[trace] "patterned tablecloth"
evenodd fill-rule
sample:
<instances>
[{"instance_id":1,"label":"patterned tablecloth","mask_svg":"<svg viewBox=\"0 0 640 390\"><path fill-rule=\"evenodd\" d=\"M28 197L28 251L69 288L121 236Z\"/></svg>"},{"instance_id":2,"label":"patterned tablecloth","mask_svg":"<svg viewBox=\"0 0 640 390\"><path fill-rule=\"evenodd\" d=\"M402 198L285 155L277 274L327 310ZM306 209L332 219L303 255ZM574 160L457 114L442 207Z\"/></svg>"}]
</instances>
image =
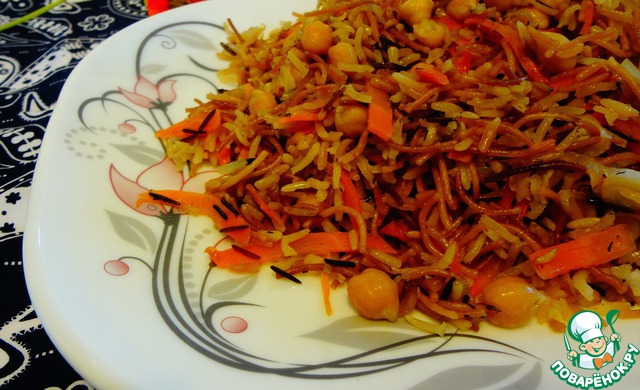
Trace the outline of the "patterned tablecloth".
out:
<instances>
[{"instance_id":1,"label":"patterned tablecloth","mask_svg":"<svg viewBox=\"0 0 640 390\"><path fill-rule=\"evenodd\" d=\"M71 368L48 338L30 302L23 275L22 242L28 198L35 164L46 126L64 82L74 67L91 50L116 32L146 16L144 0L69 0L47 13L18 26L0 32L0 388L5 389L83 389L92 387ZM0 0L0 25L52 2L52 0Z\"/></svg>"}]
</instances>

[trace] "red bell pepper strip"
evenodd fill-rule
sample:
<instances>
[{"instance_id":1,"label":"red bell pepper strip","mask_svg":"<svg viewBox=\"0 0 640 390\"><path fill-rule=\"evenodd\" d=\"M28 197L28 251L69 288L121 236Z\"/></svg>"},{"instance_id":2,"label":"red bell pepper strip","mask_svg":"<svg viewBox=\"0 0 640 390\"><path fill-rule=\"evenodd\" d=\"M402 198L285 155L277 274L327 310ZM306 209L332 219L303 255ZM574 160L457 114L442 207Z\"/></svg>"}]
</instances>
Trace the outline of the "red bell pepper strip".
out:
<instances>
[{"instance_id":1,"label":"red bell pepper strip","mask_svg":"<svg viewBox=\"0 0 640 390\"><path fill-rule=\"evenodd\" d=\"M170 0L144 0L147 8L147 12L149 16L155 15L161 12L169 10L171 8ZM187 4L191 4L199 2L204 0L187 0Z\"/></svg>"},{"instance_id":2,"label":"red bell pepper strip","mask_svg":"<svg viewBox=\"0 0 640 390\"><path fill-rule=\"evenodd\" d=\"M168 0L147 0L145 1L147 9L147 12L149 16L155 15L161 12L166 11L170 9L170 1Z\"/></svg>"},{"instance_id":3,"label":"red bell pepper strip","mask_svg":"<svg viewBox=\"0 0 640 390\"><path fill-rule=\"evenodd\" d=\"M458 73L467 73L471 68L472 57L470 51L463 51L460 55L452 58L452 61Z\"/></svg>"},{"instance_id":4,"label":"red bell pepper strip","mask_svg":"<svg viewBox=\"0 0 640 390\"><path fill-rule=\"evenodd\" d=\"M379 233L388 236L393 237L402 241L406 243L410 241L406 234L407 232L412 230L406 223L405 221L401 220L395 220L390 222L386 225L378 230Z\"/></svg>"}]
</instances>

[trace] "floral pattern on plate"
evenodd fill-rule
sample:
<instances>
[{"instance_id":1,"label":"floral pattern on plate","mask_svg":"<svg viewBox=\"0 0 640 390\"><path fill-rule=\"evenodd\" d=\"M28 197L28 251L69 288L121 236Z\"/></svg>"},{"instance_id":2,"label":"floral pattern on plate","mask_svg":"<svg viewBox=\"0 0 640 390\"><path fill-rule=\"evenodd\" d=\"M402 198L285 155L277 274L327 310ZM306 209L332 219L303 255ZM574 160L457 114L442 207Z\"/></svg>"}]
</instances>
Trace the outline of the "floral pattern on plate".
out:
<instances>
[{"instance_id":1,"label":"floral pattern on plate","mask_svg":"<svg viewBox=\"0 0 640 390\"><path fill-rule=\"evenodd\" d=\"M127 177L118 170L119 161L112 161L108 175L115 195L133 211L129 215L108 211L114 231L124 240L136 246L155 249L155 257L147 259L126 255L104 261L104 271L115 276L124 276L130 272L129 261L143 262L151 271L153 296L158 310L165 322L181 340L204 355L220 363L246 370L303 378L330 379L363 375L392 369L419 359L432 359L454 354L493 353L508 356L511 361L502 365L466 366L467 372L493 370L492 382L483 385L498 384L506 379L513 385L536 386L541 371L539 361L529 354L494 340L474 334L448 333L443 336L421 333L403 321L393 324L366 321L353 314L325 318L319 323L312 323L299 334L288 336L280 342L295 343L304 338L307 346L315 343L335 344L342 353L329 354L318 361L275 360L234 340L239 335L264 322L263 313L270 308L256 299L260 284L273 283L267 275L227 275L212 268L203 273L193 272L195 257L191 254L199 248L185 248L193 236L204 249L206 240L214 236L213 229L190 227L193 218L153 204L137 204L138 195L153 188L194 190L216 172L205 172L190 178L177 171L171 162L165 159L161 142L142 143L140 133L153 131L181 120L184 115L169 112L173 105L179 105L178 95L188 101L189 89L177 90L183 78L199 80L213 90L218 88L213 81L216 69L193 60L192 54L198 51L213 52L216 46L205 33L194 33L200 29L223 30L220 26L186 22L161 28L147 36L138 50L136 64L136 78L133 85L123 86L84 102L79 109L79 119L86 126L71 134L88 131L101 138L101 129L91 124L102 117L94 114L94 106L101 107L107 117L116 108L120 122L106 137L122 137L126 142L110 144L129 159L143 165L144 169L135 177ZM85 142L70 150L81 156L91 156L104 141ZM438 380L448 383L461 383L457 368L438 373ZM453 339L466 339L475 341L465 348L449 347ZM146 218L160 218L163 227L158 231L148 226ZM152 44L162 39L160 46L168 55L150 54L159 47ZM177 55L187 55L180 60L170 52L180 47L187 49ZM109 159L109 152L98 148L96 157ZM171 60L145 63L146 58L167 58ZM176 63L187 66L175 71ZM304 283L314 283L311 276Z\"/></svg>"},{"instance_id":2,"label":"floral pattern on plate","mask_svg":"<svg viewBox=\"0 0 640 390\"><path fill-rule=\"evenodd\" d=\"M47 177L53 167L45 164L35 182L41 185L35 192L34 213L42 213L42 238L38 245L52 253L29 255L38 259L26 274L45 327L68 359L90 381L122 387L134 382L157 387L169 387L177 377L185 388L209 388L209 384L279 387L285 384L350 388L356 385L374 388L405 387L454 388L538 388L559 383L548 367L566 354L561 335L551 334L542 325L511 332L484 327L477 333L456 332L452 327L442 336L427 334L402 321L392 323L363 320L351 309L343 287L331 292L333 315L325 315L319 278L313 275L301 275L302 285L276 278L268 267L255 274L236 274L210 266L204 249L223 238L206 217L185 215L171 209L137 202L139 193L152 189L179 189L203 191L205 181L218 174L212 170L191 177L175 170L154 132L184 118L186 109L223 86L215 73L226 65L215 56L226 36L217 0L180 8L149 19L105 48L100 46L73 74L59 114L53 117L50 141L45 140L42 157L57 168L72 166L74 175ZM237 28L245 29L267 14L278 20L287 17L283 9L258 2L256 16L234 19ZM60 250L57 220L76 217L64 225L73 230L62 239L77 243L76 235L95 229L86 245ZM77 204L57 210L45 190L52 190ZM246 4L225 3L224 14L245 15ZM94 322L89 326L77 320L79 312L85 317L88 309ZM113 71L104 60L110 57L119 57ZM91 353L100 370L82 356ZM95 289L84 299L78 290ZM634 333L622 330L631 343ZM293 7L287 0L272 0ZM76 279L69 284L70 272ZM121 42L129 43L124 51Z\"/></svg>"}]
</instances>

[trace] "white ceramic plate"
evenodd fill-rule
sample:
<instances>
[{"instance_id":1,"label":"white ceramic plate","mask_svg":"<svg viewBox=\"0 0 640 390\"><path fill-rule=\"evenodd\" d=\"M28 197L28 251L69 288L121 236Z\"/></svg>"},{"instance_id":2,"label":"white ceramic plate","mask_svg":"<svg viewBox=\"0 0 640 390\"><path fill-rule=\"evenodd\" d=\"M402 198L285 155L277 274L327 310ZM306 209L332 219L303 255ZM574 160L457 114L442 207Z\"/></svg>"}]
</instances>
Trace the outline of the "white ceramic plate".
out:
<instances>
[{"instance_id":1,"label":"white ceramic plate","mask_svg":"<svg viewBox=\"0 0 640 390\"><path fill-rule=\"evenodd\" d=\"M215 72L224 66L214 55L226 37L220 26L230 17L239 30L263 23L272 27L291 16L291 11L313 9L314 0L215 0L184 7L141 21L104 42L80 63L67 81L47 130L32 189L24 247L26 276L31 297L47 332L70 364L95 386L102 389L130 389L289 388L427 388L431 389L514 388L546 388L567 386L560 377L590 379L596 371L570 367L563 337L538 324L512 332L484 326L479 333L432 336L418 331L401 321L395 324L369 322L357 317L348 305L343 289L332 293L333 316L324 315L318 277L304 277L301 285L275 279L269 270L256 275L238 275L210 269L202 250L218 238L207 219L163 214L166 210L134 207L137 194L145 188L170 188L201 189L207 174L188 180L165 163L162 146L152 132L184 117L184 109L221 86ZM597 372L602 379L608 374L617 388L632 388L640 379L640 368L630 365L624 376L613 373L615 365L623 364L627 347L640 344L639 322L621 320L614 324L623 341L613 363ZM556 361L569 367L554 374L551 367L560 367Z\"/></svg>"}]
</instances>

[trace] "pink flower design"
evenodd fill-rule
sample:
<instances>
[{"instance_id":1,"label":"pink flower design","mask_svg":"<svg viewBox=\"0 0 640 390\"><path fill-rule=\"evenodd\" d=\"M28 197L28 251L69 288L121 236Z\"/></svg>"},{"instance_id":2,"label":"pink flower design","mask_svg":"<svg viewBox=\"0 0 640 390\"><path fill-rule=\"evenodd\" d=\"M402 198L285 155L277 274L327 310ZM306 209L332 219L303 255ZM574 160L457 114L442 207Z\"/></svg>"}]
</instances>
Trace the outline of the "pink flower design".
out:
<instances>
[{"instance_id":1,"label":"pink flower design","mask_svg":"<svg viewBox=\"0 0 640 390\"><path fill-rule=\"evenodd\" d=\"M136 132L137 130L135 126L129 123L121 123L118 127L118 128L122 133L127 134L132 134Z\"/></svg>"},{"instance_id":2,"label":"pink flower design","mask_svg":"<svg viewBox=\"0 0 640 390\"><path fill-rule=\"evenodd\" d=\"M165 158L158 163L147 168L139 174L135 180L130 179L117 170L114 165L110 165L109 175L111 184L114 192L123 203L141 214L152 216L158 216L168 211L164 208L152 203L146 203L138 204L139 195L153 189L181 189L185 191L204 192L205 188L205 183L217 175L214 171L204 171L190 178L185 181L181 172L177 171L175 166L171 160Z\"/></svg>"},{"instance_id":3,"label":"pink flower design","mask_svg":"<svg viewBox=\"0 0 640 390\"><path fill-rule=\"evenodd\" d=\"M103 267L105 271L111 275L116 276L123 276L129 272L129 265L124 262L120 259L114 259L106 262Z\"/></svg>"},{"instance_id":4,"label":"pink flower design","mask_svg":"<svg viewBox=\"0 0 640 390\"><path fill-rule=\"evenodd\" d=\"M141 107L150 109L153 108L162 108L176 99L176 94L174 88L175 80L165 80L161 81L157 84L155 84L140 74L134 87L134 91L132 92L119 87L119 91L131 102Z\"/></svg>"},{"instance_id":5,"label":"pink flower design","mask_svg":"<svg viewBox=\"0 0 640 390\"><path fill-rule=\"evenodd\" d=\"M240 317L235 316L231 316L223 319L220 324L223 330L227 332L235 334L244 332L248 328L248 324L246 320Z\"/></svg>"}]
</instances>

